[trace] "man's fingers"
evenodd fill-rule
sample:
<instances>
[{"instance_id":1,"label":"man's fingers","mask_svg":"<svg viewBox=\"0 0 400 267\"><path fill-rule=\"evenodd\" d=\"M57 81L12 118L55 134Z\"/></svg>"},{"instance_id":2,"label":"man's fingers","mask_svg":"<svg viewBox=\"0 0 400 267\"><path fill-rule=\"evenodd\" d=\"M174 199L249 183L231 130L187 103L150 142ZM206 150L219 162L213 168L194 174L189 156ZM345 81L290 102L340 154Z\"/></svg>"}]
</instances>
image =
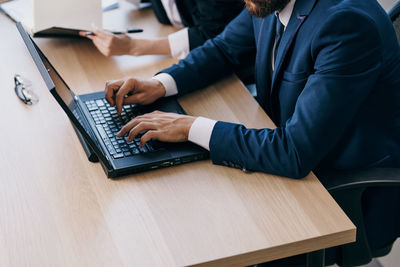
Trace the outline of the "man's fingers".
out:
<instances>
[{"instance_id":1,"label":"man's fingers","mask_svg":"<svg viewBox=\"0 0 400 267\"><path fill-rule=\"evenodd\" d=\"M87 37L87 38L91 39L95 36L87 35L87 31L79 31L79 35L83 37Z\"/></svg>"},{"instance_id":2,"label":"man's fingers","mask_svg":"<svg viewBox=\"0 0 400 267\"><path fill-rule=\"evenodd\" d=\"M140 142L140 146L143 147L146 143L152 139L159 139L157 138L159 133L159 132L154 130L150 130L148 131L141 137Z\"/></svg>"},{"instance_id":3,"label":"man's fingers","mask_svg":"<svg viewBox=\"0 0 400 267\"><path fill-rule=\"evenodd\" d=\"M103 55L108 56L109 56L108 49L104 44L101 39L100 39L96 36L91 36L94 38L90 39L94 42L93 43Z\"/></svg>"},{"instance_id":4,"label":"man's fingers","mask_svg":"<svg viewBox=\"0 0 400 267\"><path fill-rule=\"evenodd\" d=\"M110 103L111 107L115 105L115 99L114 101L115 96L115 92L118 91L124 82L123 80L118 80L116 81L109 81L106 83L105 90L105 96L106 100Z\"/></svg>"},{"instance_id":5,"label":"man's fingers","mask_svg":"<svg viewBox=\"0 0 400 267\"><path fill-rule=\"evenodd\" d=\"M118 114L120 115L122 112L122 107L124 100L125 96L135 87L135 80L133 79L127 79L121 86L117 92L115 96L115 102Z\"/></svg>"},{"instance_id":6,"label":"man's fingers","mask_svg":"<svg viewBox=\"0 0 400 267\"><path fill-rule=\"evenodd\" d=\"M140 119L134 118L136 119L133 119L123 126L119 132L117 133L117 137L121 137L125 135L127 133L134 127L138 124L140 123Z\"/></svg>"},{"instance_id":7,"label":"man's fingers","mask_svg":"<svg viewBox=\"0 0 400 267\"><path fill-rule=\"evenodd\" d=\"M129 131L137 125L142 122L151 122L151 120L143 118L141 117L143 116L139 116L134 119L130 120L127 124L125 124L117 134L118 137L121 137L128 133Z\"/></svg>"},{"instance_id":8,"label":"man's fingers","mask_svg":"<svg viewBox=\"0 0 400 267\"><path fill-rule=\"evenodd\" d=\"M126 104L142 104L144 96L144 94L142 93L135 93L126 97L124 97L123 102L124 106Z\"/></svg>"},{"instance_id":9,"label":"man's fingers","mask_svg":"<svg viewBox=\"0 0 400 267\"><path fill-rule=\"evenodd\" d=\"M100 37L103 38L107 38L111 36L112 36L112 34L106 31L100 29L95 25L93 23L92 28L92 30L95 35Z\"/></svg>"},{"instance_id":10,"label":"man's fingers","mask_svg":"<svg viewBox=\"0 0 400 267\"><path fill-rule=\"evenodd\" d=\"M96 36L90 35L82 35L85 37L93 41L95 41L93 40L97 37Z\"/></svg>"},{"instance_id":11,"label":"man's fingers","mask_svg":"<svg viewBox=\"0 0 400 267\"><path fill-rule=\"evenodd\" d=\"M156 129L156 125L154 123L150 122L141 122L138 124L130 130L129 135L127 139L128 142L131 142L139 133L150 130L154 130Z\"/></svg>"}]
</instances>

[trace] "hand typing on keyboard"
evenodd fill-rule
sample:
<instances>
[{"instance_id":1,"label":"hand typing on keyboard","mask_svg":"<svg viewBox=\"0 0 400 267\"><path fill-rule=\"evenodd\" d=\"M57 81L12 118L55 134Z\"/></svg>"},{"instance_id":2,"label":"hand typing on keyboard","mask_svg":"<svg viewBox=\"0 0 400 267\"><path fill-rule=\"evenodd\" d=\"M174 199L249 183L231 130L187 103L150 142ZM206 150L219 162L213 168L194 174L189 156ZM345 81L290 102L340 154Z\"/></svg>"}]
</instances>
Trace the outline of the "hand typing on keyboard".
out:
<instances>
[{"instance_id":1,"label":"hand typing on keyboard","mask_svg":"<svg viewBox=\"0 0 400 267\"><path fill-rule=\"evenodd\" d=\"M122 106L128 104L140 104L144 105L152 103L158 99L164 96L166 92L164 86L158 81L154 79L142 80L131 78L123 80L118 80L110 81L106 83L105 94L105 99L109 102L111 106L116 106L119 116L122 111Z\"/></svg>"},{"instance_id":2,"label":"hand typing on keyboard","mask_svg":"<svg viewBox=\"0 0 400 267\"><path fill-rule=\"evenodd\" d=\"M191 116L156 111L144 115L138 116L126 123L118 133L116 137L122 137L127 134L127 141L130 142L141 133L145 132L140 139L140 147L144 147L147 142L152 139L156 139L165 142L183 142L188 140L189 131L191 126L196 118ZM131 78L124 80L120 80L110 81L106 83L105 94L106 99L111 106L115 106L120 116L122 113L122 106L128 104L149 104L164 96L166 91L163 85L158 81L154 79L142 80Z\"/></svg>"},{"instance_id":3,"label":"hand typing on keyboard","mask_svg":"<svg viewBox=\"0 0 400 267\"><path fill-rule=\"evenodd\" d=\"M157 139L164 142L183 142L188 140L189 131L191 126L196 118L191 116L172 113L168 113L157 111L136 117L130 121L117 133L117 137L121 137L128 133L127 141L130 142L142 132L146 132L140 139L140 146L143 147L150 139Z\"/></svg>"}]
</instances>

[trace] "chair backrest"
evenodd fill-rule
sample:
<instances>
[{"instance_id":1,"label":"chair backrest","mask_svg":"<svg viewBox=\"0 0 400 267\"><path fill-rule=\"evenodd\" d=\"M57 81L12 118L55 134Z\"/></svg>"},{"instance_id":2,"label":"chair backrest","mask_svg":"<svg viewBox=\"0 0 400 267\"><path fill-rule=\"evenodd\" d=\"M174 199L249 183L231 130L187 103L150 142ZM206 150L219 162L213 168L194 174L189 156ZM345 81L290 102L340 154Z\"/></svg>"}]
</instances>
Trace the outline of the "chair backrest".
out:
<instances>
[{"instance_id":1,"label":"chair backrest","mask_svg":"<svg viewBox=\"0 0 400 267\"><path fill-rule=\"evenodd\" d=\"M322 183L347 215L357 227L357 231L356 242L340 246L327 251L327 264L337 263L341 266L358 266L367 264L372 258L384 256L390 252L393 242L400 234L400 225L395 223L400 220L399 212L400 198L400 168L371 168L369 169L357 170L331 171L328 173L320 173L318 176ZM384 231L377 229L376 233L382 234L384 232L384 238L372 238L367 232L366 218L371 223L371 215L379 217L379 221L378 226L383 225L391 230ZM365 213L365 208L371 200L375 202L379 210L377 213L377 208L369 208L367 213ZM368 226L369 229L377 224L372 220L373 224ZM331 259L331 255L336 255L336 259ZM381 243L383 239L383 245L377 245L376 242ZM385 208L379 208L381 205Z\"/></svg>"},{"instance_id":2,"label":"chair backrest","mask_svg":"<svg viewBox=\"0 0 400 267\"><path fill-rule=\"evenodd\" d=\"M399 42L400 44L400 1L398 1L391 9L388 13L393 23L396 33Z\"/></svg>"}]
</instances>

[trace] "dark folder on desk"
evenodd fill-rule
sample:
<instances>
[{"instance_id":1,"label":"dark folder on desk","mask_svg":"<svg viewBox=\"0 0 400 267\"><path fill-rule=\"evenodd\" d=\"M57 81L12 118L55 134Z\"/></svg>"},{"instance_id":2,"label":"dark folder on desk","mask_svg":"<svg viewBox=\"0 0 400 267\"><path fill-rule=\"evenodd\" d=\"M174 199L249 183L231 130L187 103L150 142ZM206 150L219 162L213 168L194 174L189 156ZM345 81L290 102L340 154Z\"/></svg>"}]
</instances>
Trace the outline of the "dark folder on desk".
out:
<instances>
[{"instance_id":1,"label":"dark folder on desk","mask_svg":"<svg viewBox=\"0 0 400 267\"><path fill-rule=\"evenodd\" d=\"M17 27L31 55L49 90L69 118L81 137L94 152L99 159L108 177L116 177L133 173L177 165L207 158L209 152L192 143L162 143L153 139L143 147L139 146L140 141L138 138L128 143L125 138L119 138L115 135L125 123L135 116L157 110L168 112L185 113L174 97L163 98L148 106L124 105L121 116L117 115L116 109L108 104L104 97L104 92L99 92L82 95L77 95L71 90L27 33L19 22Z\"/></svg>"},{"instance_id":2,"label":"dark folder on desk","mask_svg":"<svg viewBox=\"0 0 400 267\"><path fill-rule=\"evenodd\" d=\"M73 29L58 27L51 27L51 28L36 32L33 33L33 37L59 37L78 38L85 38L81 36L79 34L80 31L84 31L86 30Z\"/></svg>"}]
</instances>

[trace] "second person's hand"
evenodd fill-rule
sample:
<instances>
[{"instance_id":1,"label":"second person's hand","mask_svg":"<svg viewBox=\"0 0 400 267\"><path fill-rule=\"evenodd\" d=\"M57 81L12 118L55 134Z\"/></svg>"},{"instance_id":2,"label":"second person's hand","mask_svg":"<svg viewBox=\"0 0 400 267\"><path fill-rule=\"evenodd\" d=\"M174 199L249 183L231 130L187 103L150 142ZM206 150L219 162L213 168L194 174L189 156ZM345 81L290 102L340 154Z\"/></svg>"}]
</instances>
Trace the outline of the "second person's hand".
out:
<instances>
[{"instance_id":1,"label":"second person's hand","mask_svg":"<svg viewBox=\"0 0 400 267\"><path fill-rule=\"evenodd\" d=\"M131 54L133 44L133 40L128 35L124 34L114 34L111 32L99 29L93 25L92 28L94 35L86 35L86 32L80 32L79 34L84 37L91 39L93 43L102 54L106 56L115 56Z\"/></svg>"},{"instance_id":2,"label":"second person's hand","mask_svg":"<svg viewBox=\"0 0 400 267\"><path fill-rule=\"evenodd\" d=\"M132 78L110 81L106 82L105 93L105 99L109 102L111 106L116 106L119 115L122 111L122 105L129 104L139 104L144 105L152 103L161 97L165 96L166 92L165 88L159 80L151 79L143 80Z\"/></svg>"},{"instance_id":3,"label":"second person's hand","mask_svg":"<svg viewBox=\"0 0 400 267\"><path fill-rule=\"evenodd\" d=\"M149 39L140 39L132 38L125 34L113 34L112 32L100 29L95 26L92 26L92 30L95 35L88 35L83 31L79 33L82 36L91 39L93 43L96 47L103 55L108 56L131 55L136 56L157 54L162 55L171 55L170 47L169 43L168 38Z\"/></svg>"}]
</instances>

